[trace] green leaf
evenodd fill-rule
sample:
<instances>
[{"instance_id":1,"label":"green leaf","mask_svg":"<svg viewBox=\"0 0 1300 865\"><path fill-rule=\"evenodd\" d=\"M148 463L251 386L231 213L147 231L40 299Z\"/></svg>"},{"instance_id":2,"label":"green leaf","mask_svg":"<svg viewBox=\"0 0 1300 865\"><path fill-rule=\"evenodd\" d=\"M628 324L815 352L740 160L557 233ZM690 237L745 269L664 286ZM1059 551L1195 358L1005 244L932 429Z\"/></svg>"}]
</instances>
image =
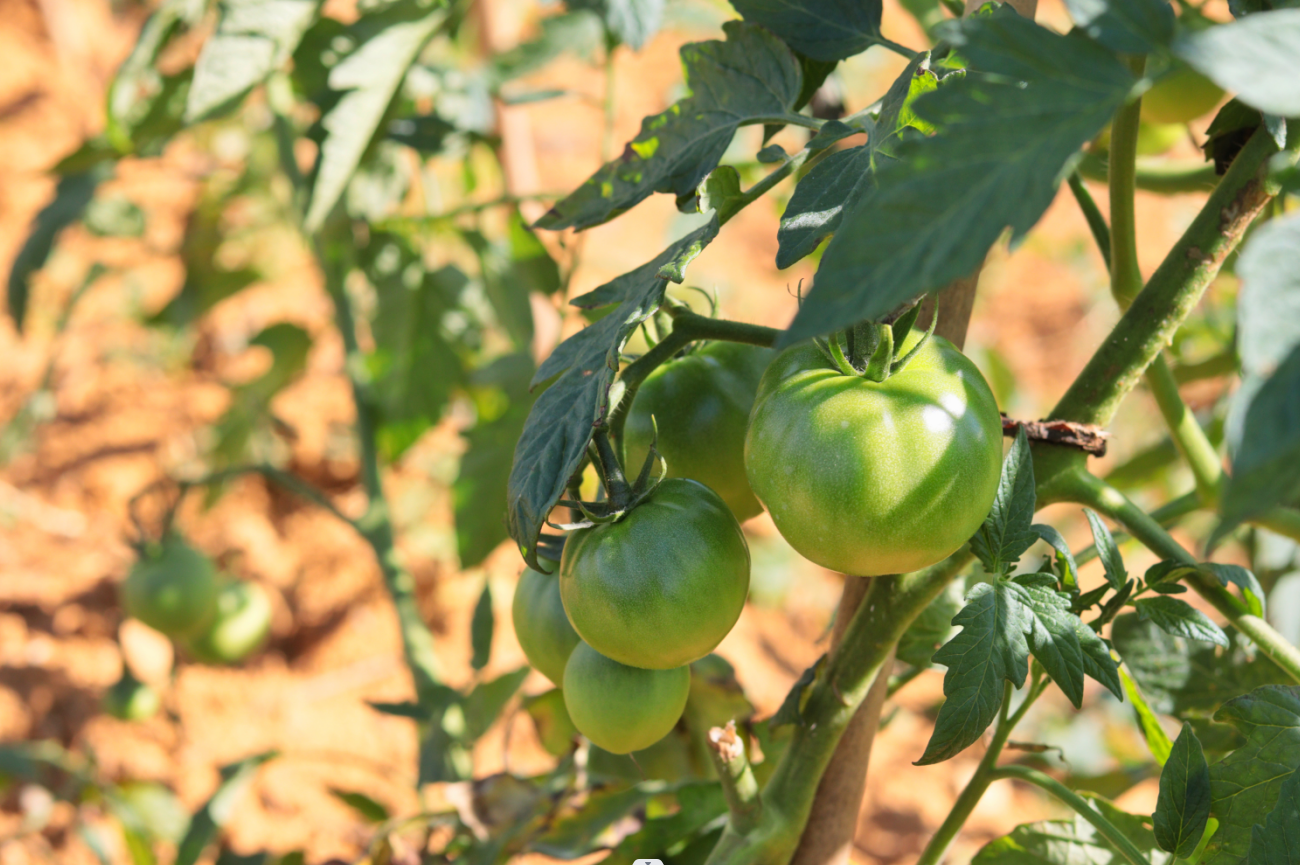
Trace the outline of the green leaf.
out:
<instances>
[{"instance_id":1,"label":"green leaf","mask_svg":"<svg viewBox=\"0 0 1300 865\"><path fill-rule=\"evenodd\" d=\"M1300 213L1272 220L1252 230L1235 268L1245 288L1240 294L1237 303L1237 349L1244 375L1266 377L1272 374L1300 342L1300 272L1291 266L1296 248L1300 243Z\"/></svg>"},{"instance_id":2,"label":"green leaf","mask_svg":"<svg viewBox=\"0 0 1300 865\"><path fill-rule=\"evenodd\" d=\"M357 47L329 71L328 82L332 90L344 94L321 120L326 136L320 147L310 201L304 222L305 229L310 233L318 231L342 194L376 132L407 71L425 45L446 19L444 4L430 0L397 0L376 11L365 12L348 30Z\"/></svg>"},{"instance_id":3,"label":"green leaf","mask_svg":"<svg viewBox=\"0 0 1300 865\"><path fill-rule=\"evenodd\" d=\"M570 13L548 16L540 21L541 32L537 37L492 57L488 73L490 85L494 90L514 79L528 75L540 69L563 53L568 52L584 58L591 58L603 44L602 23L599 16L588 10L579 10Z\"/></svg>"},{"instance_id":4,"label":"green leaf","mask_svg":"<svg viewBox=\"0 0 1300 865\"><path fill-rule=\"evenodd\" d=\"M1235 22L1211 27L1182 36L1173 45L1173 51L1225 90L1232 91L1244 102L1263 111L1285 117L1300 115L1300 89L1295 86L1297 70L1296 59L1300 54L1300 8L1255 13Z\"/></svg>"},{"instance_id":5,"label":"green leaf","mask_svg":"<svg viewBox=\"0 0 1300 865\"><path fill-rule=\"evenodd\" d=\"M1084 32L1103 45L1120 53L1133 54L1147 54L1170 43L1174 35L1175 17L1171 5L1165 0L1067 0L1066 5L1074 21Z\"/></svg>"},{"instance_id":6,"label":"green leaf","mask_svg":"<svg viewBox=\"0 0 1300 865\"><path fill-rule=\"evenodd\" d=\"M935 651L950 639L954 631L952 620L962 607L962 581L955 581L948 584L945 588L912 622L899 640L896 653L898 659L915 667L928 668L931 664Z\"/></svg>"},{"instance_id":7,"label":"green leaf","mask_svg":"<svg viewBox=\"0 0 1300 865\"><path fill-rule=\"evenodd\" d=\"M728 810L720 784L712 782L683 785L674 792L676 811L665 816L647 818L639 830L625 837L602 862L606 865L632 865L640 859L667 857L670 852L698 834Z\"/></svg>"},{"instance_id":8,"label":"green leaf","mask_svg":"<svg viewBox=\"0 0 1300 865\"><path fill-rule=\"evenodd\" d=\"M270 403L276 394L289 384L303 371L312 342L310 335L299 326L283 322L266 327L249 341L249 346L266 348L272 355L272 366L259 378L231 389L231 404L215 425L216 439L209 454L217 464L224 466L244 461L251 438L257 430L272 422Z\"/></svg>"},{"instance_id":9,"label":"green leaf","mask_svg":"<svg viewBox=\"0 0 1300 865\"><path fill-rule=\"evenodd\" d=\"M566 860L575 859L601 848L600 837L611 826L646 803L652 797L663 793L668 787L662 782L648 781L631 787L606 787L592 792L585 807L571 814L560 816L531 846L533 851L544 855Z\"/></svg>"},{"instance_id":10,"label":"green leaf","mask_svg":"<svg viewBox=\"0 0 1300 865\"><path fill-rule=\"evenodd\" d=\"M903 110L919 96L936 88L938 79L929 69L929 52L924 52L911 61L891 86L883 98L879 118L863 124L870 137L866 144L833 153L813 167L800 181L783 214L777 236L779 245L776 262L779 269L788 267L812 252L827 237L837 230L844 216L873 186L875 165L891 158L892 147L902 129L910 125L908 119L916 117L914 112ZM825 135L834 140L844 137L827 135L828 123L809 144L810 149ZM851 134L859 130L841 123Z\"/></svg>"},{"instance_id":11,"label":"green leaf","mask_svg":"<svg viewBox=\"0 0 1300 865\"><path fill-rule=\"evenodd\" d=\"M838 61L858 54L875 44L879 44L882 7L880 0L732 0L732 4L745 20L765 26L801 54L820 61Z\"/></svg>"},{"instance_id":12,"label":"green leaf","mask_svg":"<svg viewBox=\"0 0 1300 865\"><path fill-rule=\"evenodd\" d=\"M471 640L472 652L471 665L474 670L482 670L490 660L495 621L492 603L492 596L490 582L485 581L484 588L474 610L471 623Z\"/></svg>"},{"instance_id":13,"label":"green leaf","mask_svg":"<svg viewBox=\"0 0 1300 865\"><path fill-rule=\"evenodd\" d=\"M1189 724L1184 723L1160 775L1158 803L1153 817L1155 837L1161 849L1187 859L1197 847L1203 835L1210 813L1210 772L1199 741Z\"/></svg>"},{"instance_id":14,"label":"green leaf","mask_svg":"<svg viewBox=\"0 0 1300 865\"><path fill-rule=\"evenodd\" d=\"M575 748L575 739L579 734L570 717L564 702L563 694L559 687L538 695L523 698L523 708L533 721L539 740L546 751L554 756L564 756Z\"/></svg>"},{"instance_id":15,"label":"green leaf","mask_svg":"<svg viewBox=\"0 0 1300 865\"><path fill-rule=\"evenodd\" d=\"M22 332L24 324L32 275L43 267L48 259L57 238L63 229L80 219L93 198L98 185L112 174L111 165L100 165L82 173L70 174L60 178L55 191L54 199L39 212L33 221L27 237L14 259L8 278L7 289L8 310L18 331Z\"/></svg>"},{"instance_id":16,"label":"green leaf","mask_svg":"<svg viewBox=\"0 0 1300 865\"><path fill-rule=\"evenodd\" d=\"M1300 865L1300 769L1290 775L1282 784L1276 804L1262 825L1253 826L1251 847L1246 861L1247 865Z\"/></svg>"},{"instance_id":17,"label":"green leaf","mask_svg":"<svg viewBox=\"0 0 1300 865\"><path fill-rule=\"evenodd\" d=\"M120 153L130 153L135 147L136 130L165 96L166 78L158 71L156 63L163 50L177 33L198 23L207 8L204 0L165 0L145 23L131 52L118 68L109 86L106 103L106 137Z\"/></svg>"},{"instance_id":18,"label":"green leaf","mask_svg":"<svg viewBox=\"0 0 1300 865\"><path fill-rule=\"evenodd\" d=\"M458 553L462 569L478 566L507 536L505 522L507 485L514 448L519 439L533 401L527 386L535 370L530 354L522 352L501 357L470 375L470 383L477 410L477 423L462 432L466 445L452 489Z\"/></svg>"},{"instance_id":19,"label":"green leaf","mask_svg":"<svg viewBox=\"0 0 1300 865\"><path fill-rule=\"evenodd\" d=\"M1201 569L1215 576L1224 587L1233 584L1238 586L1252 614L1262 617L1265 611L1265 593L1256 576L1246 568L1236 565L1208 562L1201 565Z\"/></svg>"},{"instance_id":20,"label":"green leaf","mask_svg":"<svg viewBox=\"0 0 1300 865\"><path fill-rule=\"evenodd\" d=\"M1127 865L1128 860L1120 853L1089 823L1081 816L1076 815L1070 820L1048 820L1020 825L1009 834L986 844L972 860L972 865ZM1107 800L1093 794L1085 793L1091 804L1144 854L1150 865L1165 865L1174 861L1156 848L1154 836L1141 817L1123 812Z\"/></svg>"},{"instance_id":21,"label":"green leaf","mask_svg":"<svg viewBox=\"0 0 1300 865\"><path fill-rule=\"evenodd\" d=\"M465 735L467 740L472 742L481 737L493 724L506 704L514 695L532 668L524 666L492 680L478 684L465 698Z\"/></svg>"},{"instance_id":22,"label":"green leaf","mask_svg":"<svg viewBox=\"0 0 1300 865\"><path fill-rule=\"evenodd\" d=\"M1060 36L1021 17L1005 4L992 15L971 17L945 31L980 74L968 74L917 100L915 112L938 129L937 135L901 142L894 161L876 167L876 186L847 214L824 254L814 285L781 342L786 345L866 319L878 319L905 301L973 272L1009 225L1013 243L1025 235L1055 198L1056 189L1086 142L1095 137L1126 98L1135 80L1108 50L1081 36Z\"/></svg>"},{"instance_id":23,"label":"green leaf","mask_svg":"<svg viewBox=\"0 0 1300 865\"><path fill-rule=\"evenodd\" d=\"M556 379L534 402L516 447L507 490L507 529L531 567L538 567L536 541L551 510L564 493L568 481L584 459L594 424L607 416L610 389L623 345L639 324L651 316L662 304L666 285L665 270L681 276L683 267L718 234L717 218L678 241L652 261L572 301L584 309L619 303L615 310L562 342L540 366L532 381L535 386L552 378Z\"/></svg>"},{"instance_id":24,"label":"green leaf","mask_svg":"<svg viewBox=\"0 0 1300 865\"><path fill-rule=\"evenodd\" d=\"M917 765L927 765L951 758L976 741L996 716L1002 702L1004 680L1020 688L1028 672L1029 649L1024 634L1031 625L1028 613L1017 598L1017 584L1000 581L975 585L968 596L966 605L952 621L963 630L934 654L934 662L948 667L944 680L945 701L942 705L930 741Z\"/></svg>"},{"instance_id":25,"label":"green leaf","mask_svg":"<svg viewBox=\"0 0 1300 865\"><path fill-rule=\"evenodd\" d=\"M1025 608L1029 626L1026 634L1030 651L1075 707L1081 707L1084 681L1083 656L1075 623L1079 618L1070 612L1070 597L1048 588L1028 586L1018 583L1012 584L1020 602Z\"/></svg>"},{"instance_id":26,"label":"green leaf","mask_svg":"<svg viewBox=\"0 0 1300 865\"><path fill-rule=\"evenodd\" d=\"M254 756L221 768L221 782L214 793L192 818L188 829L178 846L174 865L193 865L229 820L239 800L250 785L262 765L277 756L277 752L270 751Z\"/></svg>"},{"instance_id":27,"label":"green leaf","mask_svg":"<svg viewBox=\"0 0 1300 865\"><path fill-rule=\"evenodd\" d=\"M222 0L216 30L205 42L196 62L193 82L189 91L184 117L185 123L193 123L207 118L236 102L274 71L281 68L296 48L303 34L317 15L322 0Z\"/></svg>"},{"instance_id":28,"label":"green leaf","mask_svg":"<svg viewBox=\"0 0 1300 865\"><path fill-rule=\"evenodd\" d=\"M1111 639L1129 671L1155 711L1183 718L1207 716L1227 700L1242 695L1259 686L1290 681L1288 675L1262 654L1248 653L1238 639L1232 638L1233 648L1225 652L1203 643L1189 644L1185 638L1165 633L1150 621L1141 621L1137 614L1119 615L1112 624Z\"/></svg>"},{"instance_id":29,"label":"green leaf","mask_svg":"<svg viewBox=\"0 0 1300 865\"><path fill-rule=\"evenodd\" d=\"M608 163L539 220L536 226L549 229L585 228L604 223L658 191L683 197L693 195L700 182L716 167L739 126L789 112L800 92L800 70L794 54L771 33L755 25L732 21L723 25L727 40L692 43L682 47L681 55L692 94L662 113L645 119L638 137L626 145L623 155Z\"/></svg>"},{"instance_id":30,"label":"green leaf","mask_svg":"<svg viewBox=\"0 0 1300 865\"><path fill-rule=\"evenodd\" d=\"M89 232L99 237L115 237L138 238L144 234L146 227L146 215L138 205L121 195L114 195L101 198L97 197L90 201L82 218L83 223Z\"/></svg>"},{"instance_id":31,"label":"green leaf","mask_svg":"<svg viewBox=\"0 0 1300 865\"><path fill-rule=\"evenodd\" d=\"M177 844L186 833L191 817L170 789L156 782L130 781L105 791L105 800L109 811L122 825L123 829L142 841L152 855L151 842L158 839Z\"/></svg>"},{"instance_id":32,"label":"green leaf","mask_svg":"<svg viewBox=\"0 0 1300 865\"><path fill-rule=\"evenodd\" d=\"M1066 589L1074 592L1078 592L1078 565L1065 539L1054 527L1044 524L1032 524L1031 528L1039 538L1053 548L1055 554L1057 569L1061 576L1061 583Z\"/></svg>"},{"instance_id":33,"label":"green leaf","mask_svg":"<svg viewBox=\"0 0 1300 865\"><path fill-rule=\"evenodd\" d=\"M1215 715L1215 721L1231 724L1246 737L1246 744L1210 768L1213 815L1220 820L1220 827L1206 848L1203 865L1235 865L1246 857L1252 842L1252 830L1260 816L1272 811L1280 797L1282 785L1300 766L1300 687L1266 686L1229 701Z\"/></svg>"},{"instance_id":34,"label":"green leaf","mask_svg":"<svg viewBox=\"0 0 1300 865\"><path fill-rule=\"evenodd\" d=\"M354 791L348 791L333 787L329 787L329 793L351 808L365 820L370 823L377 824L388 820L391 815L388 808L368 795Z\"/></svg>"},{"instance_id":35,"label":"green leaf","mask_svg":"<svg viewBox=\"0 0 1300 865\"><path fill-rule=\"evenodd\" d=\"M1134 708L1139 727L1150 751L1159 766L1164 766L1168 759L1172 749L1172 744L1155 714L1146 701L1138 686L1124 668L1120 667L1119 672L1126 694Z\"/></svg>"},{"instance_id":36,"label":"green leaf","mask_svg":"<svg viewBox=\"0 0 1300 865\"><path fill-rule=\"evenodd\" d=\"M1117 591L1123 588L1128 576L1122 557L1112 534L1096 513L1085 507L1084 512L1090 525L1099 557L1102 562L1108 582Z\"/></svg>"},{"instance_id":37,"label":"green leaf","mask_svg":"<svg viewBox=\"0 0 1300 865\"><path fill-rule=\"evenodd\" d=\"M1216 644L1227 648L1231 644L1221 628L1199 611L1183 600L1162 595L1157 597L1139 598L1133 603L1141 619L1151 621L1163 631L1189 639Z\"/></svg>"},{"instance_id":38,"label":"green leaf","mask_svg":"<svg viewBox=\"0 0 1300 865\"><path fill-rule=\"evenodd\" d=\"M1098 635L1091 626L1085 623L1075 614L1072 619L1083 655L1083 667L1086 675L1105 686L1118 699L1123 700L1118 664L1113 658L1110 648Z\"/></svg>"},{"instance_id":39,"label":"green leaf","mask_svg":"<svg viewBox=\"0 0 1300 865\"><path fill-rule=\"evenodd\" d=\"M1021 556L1037 539L1032 523L1035 506L1035 486L1032 460L1025 432L1021 427L1004 461L998 488L992 508L982 526L970 540L971 548L989 573L997 575L1008 573L1015 565Z\"/></svg>"},{"instance_id":40,"label":"green leaf","mask_svg":"<svg viewBox=\"0 0 1300 865\"><path fill-rule=\"evenodd\" d=\"M567 0L567 7L574 10L588 10L596 13L604 23L606 32L620 42L638 51L658 31L662 23L665 5L664 0Z\"/></svg>"}]
</instances>

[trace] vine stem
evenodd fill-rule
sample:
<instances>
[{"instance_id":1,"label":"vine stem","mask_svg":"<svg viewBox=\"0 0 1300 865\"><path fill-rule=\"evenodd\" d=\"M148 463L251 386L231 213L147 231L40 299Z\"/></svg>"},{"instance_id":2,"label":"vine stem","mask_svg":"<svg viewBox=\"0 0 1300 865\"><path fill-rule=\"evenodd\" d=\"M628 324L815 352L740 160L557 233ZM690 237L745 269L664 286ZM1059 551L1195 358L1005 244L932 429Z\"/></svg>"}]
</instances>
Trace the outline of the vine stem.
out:
<instances>
[{"instance_id":1,"label":"vine stem","mask_svg":"<svg viewBox=\"0 0 1300 865\"><path fill-rule=\"evenodd\" d=\"M1213 190L1219 180L1213 164L1187 160L1140 160L1135 163L1134 180L1136 188L1161 194L1202 193ZM1088 180L1106 181L1108 177L1108 157L1095 153L1086 153L1078 164L1078 173Z\"/></svg>"},{"instance_id":2,"label":"vine stem","mask_svg":"<svg viewBox=\"0 0 1300 865\"><path fill-rule=\"evenodd\" d=\"M1135 199L1135 173L1141 102L1140 97L1120 108L1112 121L1108 175L1110 207L1110 268L1111 290L1122 309L1127 309L1143 286L1137 258ZM1129 66L1135 76L1140 77L1145 69L1145 56L1130 59Z\"/></svg>"},{"instance_id":3,"label":"vine stem","mask_svg":"<svg viewBox=\"0 0 1300 865\"><path fill-rule=\"evenodd\" d=\"M994 769L991 773L991 780L1014 779L1032 784L1048 792L1069 806L1095 828L1106 838L1131 865L1151 865L1141 852L1125 835L1082 797L1064 785L1042 772L1026 766L1010 765Z\"/></svg>"},{"instance_id":4,"label":"vine stem","mask_svg":"<svg viewBox=\"0 0 1300 865\"><path fill-rule=\"evenodd\" d=\"M937 865L943 858L992 781L996 780L997 762L1011 733L1046 689L1048 678L1044 675L1035 680L1015 713L1008 716L1013 684L1005 681L1001 711L988 746L975 772L961 793L944 821L932 837L917 861L917 865Z\"/></svg>"},{"instance_id":5,"label":"vine stem","mask_svg":"<svg viewBox=\"0 0 1300 865\"><path fill-rule=\"evenodd\" d=\"M1066 482L1057 487L1063 494L1062 499L1089 507L1121 524L1135 538L1163 559L1198 566L1200 562L1170 535L1160 524L1120 492L1089 473L1079 470ZM1187 577L1189 584L1235 627L1249 638L1296 682L1300 683L1300 650L1285 639L1262 618L1249 612L1244 603L1235 597L1210 574L1198 568Z\"/></svg>"}]
</instances>

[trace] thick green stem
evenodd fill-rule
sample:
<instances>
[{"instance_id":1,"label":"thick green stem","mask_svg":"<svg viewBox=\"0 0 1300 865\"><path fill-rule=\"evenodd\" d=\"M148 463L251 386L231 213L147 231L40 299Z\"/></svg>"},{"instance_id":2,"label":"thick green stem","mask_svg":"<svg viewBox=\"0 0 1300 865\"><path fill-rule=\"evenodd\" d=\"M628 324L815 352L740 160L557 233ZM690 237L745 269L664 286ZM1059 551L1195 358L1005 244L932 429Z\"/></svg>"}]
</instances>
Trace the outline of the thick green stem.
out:
<instances>
[{"instance_id":1,"label":"thick green stem","mask_svg":"<svg viewBox=\"0 0 1300 865\"><path fill-rule=\"evenodd\" d=\"M1141 852L1125 835L1082 797L1067 787L1044 773L1026 766L1010 765L993 770L993 779L1016 779L1032 784L1048 792L1066 804L1093 826L1132 865L1151 865Z\"/></svg>"},{"instance_id":2,"label":"thick green stem","mask_svg":"<svg viewBox=\"0 0 1300 865\"><path fill-rule=\"evenodd\" d=\"M1267 162L1277 149L1272 137L1262 130L1251 137L1194 221L1177 242L1103 344L1050 414L1050 418L1107 425L1124 397L1131 391L1148 365L1160 354L1197 302L1228 256L1236 247L1250 223L1277 191L1276 185L1267 179Z\"/></svg>"},{"instance_id":3,"label":"thick green stem","mask_svg":"<svg viewBox=\"0 0 1300 865\"><path fill-rule=\"evenodd\" d=\"M1135 196L1135 175L1141 100L1137 99L1123 106L1112 121L1108 176L1110 216L1110 268L1111 290L1122 309L1127 309L1143 286L1137 258ZM1145 66L1145 57L1138 57L1129 62L1134 75L1141 76Z\"/></svg>"},{"instance_id":4,"label":"thick green stem","mask_svg":"<svg viewBox=\"0 0 1300 865\"><path fill-rule=\"evenodd\" d=\"M1200 161L1177 161L1161 159L1139 159L1135 166L1134 177L1136 189L1163 194L1202 193L1212 190L1219 180L1213 164ZM1106 154L1087 153L1078 164L1078 173L1088 180L1105 181L1108 176L1108 158Z\"/></svg>"},{"instance_id":5,"label":"thick green stem","mask_svg":"<svg viewBox=\"0 0 1300 865\"><path fill-rule=\"evenodd\" d=\"M347 263L331 255L325 244L317 240L316 251L324 276L327 290L334 303L337 325L343 338L345 353L345 369L351 385L357 415L356 427L359 444L362 482L368 498L367 512L355 524L372 548L380 566L384 582L396 609L406 662L413 678L417 695L422 701L431 697L439 684L440 670L432 635L419 612L414 580L398 559L388 504L383 491L377 442L377 425L364 371L364 358L359 347L354 317L344 283Z\"/></svg>"},{"instance_id":6,"label":"thick green stem","mask_svg":"<svg viewBox=\"0 0 1300 865\"><path fill-rule=\"evenodd\" d=\"M708 738L711 753L730 813L730 828L742 837L752 832L760 825L762 817L762 805L758 785L745 752L743 739L736 734L734 721L730 721L725 728L714 728L709 731Z\"/></svg>"},{"instance_id":7,"label":"thick green stem","mask_svg":"<svg viewBox=\"0 0 1300 865\"><path fill-rule=\"evenodd\" d=\"M1177 382L1161 354L1156 357L1146 372L1146 379L1176 446L1191 468L1202 505L1208 508L1216 508L1226 477L1222 459L1195 417L1180 397Z\"/></svg>"},{"instance_id":8,"label":"thick green stem","mask_svg":"<svg viewBox=\"0 0 1300 865\"><path fill-rule=\"evenodd\" d=\"M1121 493L1089 473L1081 471L1075 473L1070 483L1058 484L1066 500L1089 507L1123 525L1131 535L1163 559L1197 566L1199 560L1184 548L1158 523ZM1210 574L1197 568L1187 579L1192 588L1213 605L1231 624L1257 644L1261 650L1296 681L1300 683L1300 650L1285 639L1262 618L1249 612L1244 603L1235 597Z\"/></svg>"},{"instance_id":9,"label":"thick green stem","mask_svg":"<svg viewBox=\"0 0 1300 865\"><path fill-rule=\"evenodd\" d=\"M1010 682L1005 682L1001 712L988 746L975 772L961 793L944 821L927 844L915 865L938 865L970 816L995 776L997 762L1011 733L1037 699L1046 689L1047 677L1035 680L1016 712L1008 717L1012 686Z\"/></svg>"}]
</instances>

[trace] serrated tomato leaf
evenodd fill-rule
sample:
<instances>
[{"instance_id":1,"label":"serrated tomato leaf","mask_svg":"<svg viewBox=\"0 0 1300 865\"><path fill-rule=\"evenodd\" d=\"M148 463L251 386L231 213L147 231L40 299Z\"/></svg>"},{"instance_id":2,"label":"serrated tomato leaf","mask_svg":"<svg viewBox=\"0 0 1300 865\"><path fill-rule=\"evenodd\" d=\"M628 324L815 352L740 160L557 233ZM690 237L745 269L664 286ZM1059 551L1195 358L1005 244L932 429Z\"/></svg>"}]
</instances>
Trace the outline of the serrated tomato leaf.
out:
<instances>
[{"instance_id":1,"label":"serrated tomato leaf","mask_svg":"<svg viewBox=\"0 0 1300 865\"><path fill-rule=\"evenodd\" d=\"M818 61L839 61L860 53L881 41L880 28L882 13L882 0L731 0L733 6L745 20L759 24L779 35L789 45L801 54Z\"/></svg>"},{"instance_id":2,"label":"serrated tomato leaf","mask_svg":"<svg viewBox=\"0 0 1300 865\"><path fill-rule=\"evenodd\" d=\"M1158 597L1139 598L1133 603L1141 619L1151 621L1163 631L1189 639L1216 644L1226 648L1231 644L1221 628L1199 611L1183 600L1163 595Z\"/></svg>"},{"instance_id":3,"label":"serrated tomato leaf","mask_svg":"<svg viewBox=\"0 0 1300 865\"><path fill-rule=\"evenodd\" d=\"M1253 827L1250 850L1246 861L1247 865L1298 865L1300 861L1300 770L1296 770L1284 781L1274 808L1262 823Z\"/></svg>"},{"instance_id":4,"label":"serrated tomato leaf","mask_svg":"<svg viewBox=\"0 0 1300 865\"><path fill-rule=\"evenodd\" d=\"M555 230L571 227L581 229L604 223L658 191L682 197L692 195L702 180L717 166L738 127L790 112L800 92L801 72L793 52L772 33L756 25L733 21L724 24L725 40L687 44L681 52L691 95L662 113L645 119L639 134L626 145L622 154L602 168L536 222L537 227Z\"/></svg>"},{"instance_id":5,"label":"serrated tomato leaf","mask_svg":"<svg viewBox=\"0 0 1300 865\"><path fill-rule=\"evenodd\" d=\"M1039 537L1032 527L1036 501L1032 459L1025 432L1021 427L1004 461L1001 476L992 508L981 527L970 540L971 548L989 573L1000 575L1007 573L1015 566L1021 556Z\"/></svg>"},{"instance_id":6,"label":"serrated tomato leaf","mask_svg":"<svg viewBox=\"0 0 1300 865\"><path fill-rule=\"evenodd\" d=\"M1107 580L1117 591L1123 587L1128 578L1122 556L1111 532L1096 513L1086 507L1084 511L1091 529L1099 558L1102 562Z\"/></svg>"},{"instance_id":7,"label":"serrated tomato leaf","mask_svg":"<svg viewBox=\"0 0 1300 865\"><path fill-rule=\"evenodd\" d=\"M1062 586L1068 590L1077 593L1078 589L1078 565L1065 539L1054 527L1044 524L1034 524L1030 527L1039 538L1053 548L1058 572Z\"/></svg>"},{"instance_id":8,"label":"serrated tomato leaf","mask_svg":"<svg viewBox=\"0 0 1300 865\"><path fill-rule=\"evenodd\" d=\"M972 860L972 865L1122 865L1128 861L1097 829L1082 816L1077 814L1066 820L1047 820L1020 825L1009 834L986 844ZM1173 860L1158 849L1153 834L1140 817L1123 811L1107 800L1094 794L1083 793L1093 807L1140 851L1151 865L1166 865Z\"/></svg>"},{"instance_id":9,"label":"serrated tomato leaf","mask_svg":"<svg viewBox=\"0 0 1300 865\"><path fill-rule=\"evenodd\" d=\"M1210 813L1210 773L1201 745L1190 725L1185 723L1174 743L1160 775L1157 806L1153 816L1154 831L1157 842L1162 849L1183 858L1189 857L1201 841Z\"/></svg>"},{"instance_id":10,"label":"serrated tomato leaf","mask_svg":"<svg viewBox=\"0 0 1300 865\"><path fill-rule=\"evenodd\" d=\"M970 17L944 32L976 71L917 100L914 111L937 128L935 135L901 143L894 161L877 168L875 187L847 214L825 252L813 286L780 344L786 345L866 319L876 319L910 299L973 272L1008 226L1014 243L1032 227L1055 198L1056 189L1085 142L1096 136L1126 98L1135 80L1110 51L1081 35L1059 35L1016 15L1008 4L991 15Z\"/></svg>"}]
</instances>

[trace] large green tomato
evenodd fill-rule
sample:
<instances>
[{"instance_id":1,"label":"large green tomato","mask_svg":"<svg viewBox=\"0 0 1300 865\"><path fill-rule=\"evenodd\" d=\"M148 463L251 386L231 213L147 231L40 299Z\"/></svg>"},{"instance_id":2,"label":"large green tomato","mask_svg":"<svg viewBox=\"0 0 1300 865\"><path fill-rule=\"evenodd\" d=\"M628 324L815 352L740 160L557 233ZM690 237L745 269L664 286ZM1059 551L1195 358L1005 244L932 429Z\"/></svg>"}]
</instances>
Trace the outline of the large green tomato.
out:
<instances>
[{"instance_id":1,"label":"large green tomato","mask_svg":"<svg viewBox=\"0 0 1300 865\"><path fill-rule=\"evenodd\" d=\"M191 547L180 536L170 535L156 548L145 554L135 565L120 589L121 601L126 613L168 636L180 637L196 631L205 625L214 612L217 590L214 564L206 556Z\"/></svg>"},{"instance_id":2,"label":"large green tomato","mask_svg":"<svg viewBox=\"0 0 1300 865\"><path fill-rule=\"evenodd\" d=\"M575 727L596 745L614 754L624 754L649 747L669 733L683 713L690 690L690 670L685 666L674 669L642 669L623 665L602 655L585 643L581 643L572 653L566 666L562 690L566 707Z\"/></svg>"},{"instance_id":3,"label":"large green tomato","mask_svg":"<svg viewBox=\"0 0 1300 865\"><path fill-rule=\"evenodd\" d=\"M544 558L540 561L553 572L548 574L527 567L519 579L512 604L512 619L518 641L530 665L556 685L561 685L568 657L580 640L569 621L562 603L556 562Z\"/></svg>"},{"instance_id":4,"label":"large green tomato","mask_svg":"<svg viewBox=\"0 0 1300 865\"><path fill-rule=\"evenodd\" d=\"M1141 119L1149 123L1166 124L1185 124L1208 113L1217 106L1224 96L1224 91L1203 75L1190 67L1182 66L1158 81L1142 96L1141 109Z\"/></svg>"},{"instance_id":5,"label":"large green tomato","mask_svg":"<svg viewBox=\"0 0 1300 865\"><path fill-rule=\"evenodd\" d=\"M269 636L272 614L272 607L267 593L259 585L244 581L230 581L221 586L216 599L216 612L206 629L182 642L194 659L207 664L232 664L243 660L261 647Z\"/></svg>"},{"instance_id":6,"label":"large green tomato","mask_svg":"<svg viewBox=\"0 0 1300 865\"><path fill-rule=\"evenodd\" d=\"M577 530L566 540L559 573L561 595L568 618L580 636L600 653L629 666L659 670L681 667L709 653L730 631L742 611L748 591L750 564L749 550L736 518L716 493L694 480L666 479L647 498L618 521Z\"/></svg>"},{"instance_id":7,"label":"large green tomato","mask_svg":"<svg viewBox=\"0 0 1300 865\"><path fill-rule=\"evenodd\" d=\"M763 508L751 491L744 470L743 451L745 431L759 381L774 353L769 349L729 342L713 342L694 352L660 366L641 384L627 418L624 434L628 471L637 473L647 457L654 430L652 414L658 430L657 450L665 458L669 477L695 479L717 492L741 522L760 513Z\"/></svg>"},{"instance_id":8,"label":"large green tomato","mask_svg":"<svg viewBox=\"0 0 1300 865\"><path fill-rule=\"evenodd\" d=\"M932 336L905 368L881 383L842 373L810 343L792 347L774 359L759 388L746 441L746 466L752 489L765 504L781 534L798 552L819 565L851 575L868 576L908 572L936 563L954 552L974 534L991 508L1000 477L1002 450L1001 420L993 393L975 366L947 340ZM913 347L921 335L914 330L905 341L899 355Z\"/></svg>"}]
</instances>

